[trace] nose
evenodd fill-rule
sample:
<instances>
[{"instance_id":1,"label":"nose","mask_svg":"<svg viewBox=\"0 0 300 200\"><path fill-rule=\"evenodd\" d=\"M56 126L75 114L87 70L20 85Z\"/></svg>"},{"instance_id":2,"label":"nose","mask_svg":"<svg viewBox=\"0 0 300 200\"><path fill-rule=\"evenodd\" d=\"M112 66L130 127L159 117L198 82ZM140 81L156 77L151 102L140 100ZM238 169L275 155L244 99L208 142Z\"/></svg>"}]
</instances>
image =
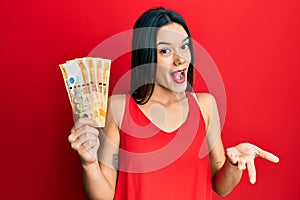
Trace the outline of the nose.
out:
<instances>
[{"instance_id":1,"label":"nose","mask_svg":"<svg viewBox=\"0 0 300 200\"><path fill-rule=\"evenodd\" d=\"M173 53L174 64L175 66L179 66L185 63L186 61L184 58L177 53Z\"/></svg>"}]
</instances>

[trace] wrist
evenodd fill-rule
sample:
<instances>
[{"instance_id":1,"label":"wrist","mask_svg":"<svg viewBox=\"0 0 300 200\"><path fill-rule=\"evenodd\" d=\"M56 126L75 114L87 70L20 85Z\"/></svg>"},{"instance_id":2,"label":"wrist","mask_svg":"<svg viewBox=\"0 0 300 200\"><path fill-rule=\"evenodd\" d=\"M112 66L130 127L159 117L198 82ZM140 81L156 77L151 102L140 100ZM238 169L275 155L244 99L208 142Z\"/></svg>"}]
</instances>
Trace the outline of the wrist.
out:
<instances>
[{"instance_id":1,"label":"wrist","mask_svg":"<svg viewBox=\"0 0 300 200\"><path fill-rule=\"evenodd\" d=\"M230 160L231 159L226 158L226 162L232 166L233 166L237 167L238 166L238 162L234 163Z\"/></svg>"},{"instance_id":2,"label":"wrist","mask_svg":"<svg viewBox=\"0 0 300 200\"><path fill-rule=\"evenodd\" d=\"M231 171L231 173L243 172L238 168L238 162L234 163L229 159L227 157L226 162L226 171Z\"/></svg>"},{"instance_id":3,"label":"wrist","mask_svg":"<svg viewBox=\"0 0 300 200\"><path fill-rule=\"evenodd\" d=\"M98 161L96 160L93 162L82 162L81 164L84 170L85 169L94 168L98 166L99 166Z\"/></svg>"}]
</instances>

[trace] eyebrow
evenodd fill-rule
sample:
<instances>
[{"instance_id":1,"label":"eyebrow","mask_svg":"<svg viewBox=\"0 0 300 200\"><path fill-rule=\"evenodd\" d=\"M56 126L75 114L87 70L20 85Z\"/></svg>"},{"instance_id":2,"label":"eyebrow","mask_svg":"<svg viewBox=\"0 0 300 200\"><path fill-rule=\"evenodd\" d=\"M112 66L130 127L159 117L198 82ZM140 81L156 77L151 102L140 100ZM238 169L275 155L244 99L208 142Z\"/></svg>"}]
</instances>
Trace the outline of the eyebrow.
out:
<instances>
[{"instance_id":1,"label":"eyebrow","mask_svg":"<svg viewBox=\"0 0 300 200\"><path fill-rule=\"evenodd\" d=\"M159 42L157 45L157 46L162 44L167 45L171 45L171 43L165 42ZM182 43L189 39L189 36L186 37L186 38L182 40Z\"/></svg>"}]
</instances>

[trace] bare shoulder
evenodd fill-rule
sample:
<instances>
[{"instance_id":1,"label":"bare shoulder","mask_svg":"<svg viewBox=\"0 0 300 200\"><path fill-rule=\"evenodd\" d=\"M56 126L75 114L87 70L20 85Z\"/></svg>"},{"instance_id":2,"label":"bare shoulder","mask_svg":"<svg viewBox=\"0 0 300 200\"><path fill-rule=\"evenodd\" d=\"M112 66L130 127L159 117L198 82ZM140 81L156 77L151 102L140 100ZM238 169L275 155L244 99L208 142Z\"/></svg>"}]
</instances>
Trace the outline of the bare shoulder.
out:
<instances>
[{"instance_id":1,"label":"bare shoulder","mask_svg":"<svg viewBox=\"0 0 300 200\"><path fill-rule=\"evenodd\" d=\"M208 93L195 93L199 101L200 100L205 101L206 100L207 101L212 99L210 98L214 98L212 94Z\"/></svg>"},{"instance_id":2,"label":"bare shoulder","mask_svg":"<svg viewBox=\"0 0 300 200\"><path fill-rule=\"evenodd\" d=\"M108 98L108 102L106 118L105 127L102 128L102 130L105 136L110 139L110 141L117 145L119 144L119 128L121 123L122 117L123 119L124 108L123 103L125 106L125 102L126 100L125 95L113 95Z\"/></svg>"},{"instance_id":3,"label":"bare shoulder","mask_svg":"<svg viewBox=\"0 0 300 200\"><path fill-rule=\"evenodd\" d=\"M212 114L216 107L216 104L215 99L213 95L209 93L196 93L196 95L200 109L202 113L204 120L206 124L206 126L208 126L211 118L212 116Z\"/></svg>"},{"instance_id":4,"label":"bare shoulder","mask_svg":"<svg viewBox=\"0 0 300 200\"><path fill-rule=\"evenodd\" d=\"M199 106L206 110L207 109L209 109L213 107L215 103L215 99L213 95L209 93L196 93L197 98Z\"/></svg>"},{"instance_id":5,"label":"bare shoulder","mask_svg":"<svg viewBox=\"0 0 300 200\"><path fill-rule=\"evenodd\" d=\"M122 103L124 101L125 104L126 96L125 94L116 94L114 95L109 96L109 100L112 101L116 102L117 103Z\"/></svg>"},{"instance_id":6,"label":"bare shoulder","mask_svg":"<svg viewBox=\"0 0 300 200\"><path fill-rule=\"evenodd\" d=\"M124 94L116 94L118 95L113 95L109 97L108 102L108 117L112 117L117 125L118 125L119 128L120 126L121 125L124 113L126 101L126 95Z\"/></svg>"}]
</instances>

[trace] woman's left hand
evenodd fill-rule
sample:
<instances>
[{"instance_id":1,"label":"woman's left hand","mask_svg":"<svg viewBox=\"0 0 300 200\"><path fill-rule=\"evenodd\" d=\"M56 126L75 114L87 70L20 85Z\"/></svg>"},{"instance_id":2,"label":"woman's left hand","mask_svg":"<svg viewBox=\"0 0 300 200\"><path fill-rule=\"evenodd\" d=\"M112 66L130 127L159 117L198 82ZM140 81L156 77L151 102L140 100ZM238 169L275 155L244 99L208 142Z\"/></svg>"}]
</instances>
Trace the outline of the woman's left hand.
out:
<instances>
[{"instance_id":1,"label":"woman's left hand","mask_svg":"<svg viewBox=\"0 0 300 200\"><path fill-rule=\"evenodd\" d=\"M226 156L231 164L232 164L236 166L241 170L243 170L247 169L250 182L253 184L256 182L256 171L254 161L255 157L260 157L272 162L277 163L279 162L279 158L271 153L264 150L252 144L248 143L242 143L238 145L237 146L226 149Z\"/></svg>"}]
</instances>

